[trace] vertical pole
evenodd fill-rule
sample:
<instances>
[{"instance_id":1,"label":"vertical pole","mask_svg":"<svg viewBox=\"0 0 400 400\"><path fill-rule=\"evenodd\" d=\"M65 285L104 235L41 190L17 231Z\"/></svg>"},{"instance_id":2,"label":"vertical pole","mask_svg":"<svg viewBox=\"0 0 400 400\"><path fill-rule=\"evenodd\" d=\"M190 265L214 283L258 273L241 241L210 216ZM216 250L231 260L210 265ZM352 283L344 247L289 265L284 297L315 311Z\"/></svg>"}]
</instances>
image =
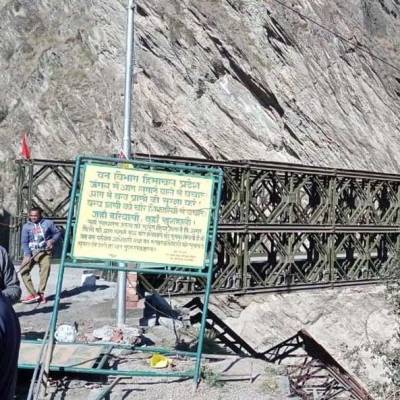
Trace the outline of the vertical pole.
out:
<instances>
[{"instance_id":1,"label":"vertical pole","mask_svg":"<svg viewBox=\"0 0 400 400\"><path fill-rule=\"evenodd\" d=\"M239 241L240 249L239 248L240 256L241 280L239 289L244 290L248 290L247 279L248 271L248 267L250 260L249 254L249 250L248 246L250 233L248 231L248 226L250 218L250 204L252 197L251 174L251 169L249 165L243 170L242 180L244 176L244 182L241 184L244 185L243 195L245 199L245 211L244 222L246 227L246 231Z\"/></svg>"},{"instance_id":2,"label":"vertical pole","mask_svg":"<svg viewBox=\"0 0 400 400\"><path fill-rule=\"evenodd\" d=\"M336 263L336 242L339 243L339 237L335 230L335 226L338 220L337 216L337 212L342 210L337 210L337 206L339 207L337 194L339 186L339 182L338 177L335 170L335 175L329 179L331 180L329 189L330 191L330 223L332 226L332 233L328 234L329 236L328 244L329 246L329 279L333 286L337 276L335 268L336 268L335 261Z\"/></svg>"},{"instance_id":3,"label":"vertical pole","mask_svg":"<svg viewBox=\"0 0 400 400\"><path fill-rule=\"evenodd\" d=\"M127 22L126 45L126 59L125 82L124 107L124 123L123 146L123 151L126 157L129 159L131 155L131 112L132 84L133 66L134 22L135 0L128 0L128 15ZM121 326L125 324L126 316L126 279L127 275L126 271L118 271L118 289L117 312L117 325ZM119 267L125 267L125 263L118 263Z\"/></svg>"},{"instance_id":4,"label":"vertical pole","mask_svg":"<svg viewBox=\"0 0 400 400\"><path fill-rule=\"evenodd\" d=\"M44 360L39 374L38 381L40 385L37 393L36 391L35 399L39 398L40 394L44 389L44 398L46 394L48 379L48 375L54 348L55 332L57 323L60 301L65 269L65 261L69 247L70 239L72 237L71 233L73 224L72 221L75 216L75 212L76 196L81 166L81 156L76 159L72 189L72 190L65 234L65 239L63 247L56 286L56 290L52 314L49 325L49 336L48 341L43 341L43 347L46 347L45 351L46 351Z\"/></svg>"},{"instance_id":5,"label":"vertical pole","mask_svg":"<svg viewBox=\"0 0 400 400\"><path fill-rule=\"evenodd\" d=\"M200 382L201 374L201 360L204 343L204 338L207 319L207 315L209 300L211 292L214 264L215 242L216 242L219 217L219 209L221 197L223 173L220 171L218 176L217 189L213 206L215 207L213 213L213 229L211 238L211 248L208 257L209 264L208 269L207 280L205 290L203 311L201 318L201 323L199 331L199 337L196 354L196 358L194 374L194 381L196 385ZM215 183L212 184L215 188Z\"/></svg>"},{"instance_id":6,"label":"vertical pole","mask_svg":"<svg viewBox=\"0 0 400 400\"><path fill-rule=\"evenodd\" d=\"M125 81L124 108L124 123L123 146L124 155L129 159L131 154L131 118L132 82L134 58L134 22L135 0L129 0L128 9L127 29L126 40L126 58Z\"/></svg>"}]
</instances>

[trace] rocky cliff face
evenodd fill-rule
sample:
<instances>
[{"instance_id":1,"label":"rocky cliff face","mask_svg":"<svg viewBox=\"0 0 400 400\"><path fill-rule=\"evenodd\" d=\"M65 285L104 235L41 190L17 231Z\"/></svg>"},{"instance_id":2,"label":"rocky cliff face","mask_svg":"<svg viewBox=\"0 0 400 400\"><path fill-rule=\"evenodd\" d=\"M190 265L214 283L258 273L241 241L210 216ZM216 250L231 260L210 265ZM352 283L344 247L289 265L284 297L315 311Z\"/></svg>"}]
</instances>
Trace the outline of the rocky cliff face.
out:
<instances>
[{"instance_id":1,"label":"rocky cliff face","mask_svg":"<svg viewBox=\"0 0 400 400\"><path fill-rule=\"evenodd\" d=\"M289 3L278 0L138 0L136 40L137 70L135 89L135 121L137 150L168 154L229 158L276 159L323 165L334 165L381 170L397 170L396 150L400 147L399 127L400 83L400 2L396 0L354 0L326 1L296 0ZM0 118L1 158L15 157L20 132L25 130L31 133L35 157L74 157L77 152L106 153L117 149L121 134L124 61L125 0L69 0L61 3L53 0L1 0L0 52L1 90ZM345 41L328 31L337 32ZM387 61L383 62L371 53Z\"/></svg>"},{"instance_id":2,"label":"rocky cliff face","mask_svg":"<svg viewBox=\"0 0 400 400\"><path fill-rule=\"evenodd\" d=\"M221 318L245 340L259 351L265 351L296 334L298 330L305 329L350 372L356 376L374 393L378 384L388 383L388 373L382 352L396 335L398 321L393 314L391 306L385 301L384 287L376 286L372 287L364 287L316 291L269 295L265 294L237 297L222 295L213 296L211 300L212 307ZM290 358L285 361L290 364L296 362Z\"/></svg>"},{"instance_id":3,"label":"rocky cliff face","mask_svg":"<svg viewBox=\"0 0 400 400\"><path fill-rule=\"evenodd\" d=\"M400 149L400 0L340 0L336 1L292 0L139 0L136 15L136 70L134 91L135 147L137 151L162 154L207 157L221 159L260 159L395 172L400 170L396 155ZM34 158L73 158L77 153L108 154L118 150L122 131L122 114L126 10L127 0L64 0L0 0L0 161L13 160L18 153L21 131L30 132Z\"/></svg>"}]
</instances>

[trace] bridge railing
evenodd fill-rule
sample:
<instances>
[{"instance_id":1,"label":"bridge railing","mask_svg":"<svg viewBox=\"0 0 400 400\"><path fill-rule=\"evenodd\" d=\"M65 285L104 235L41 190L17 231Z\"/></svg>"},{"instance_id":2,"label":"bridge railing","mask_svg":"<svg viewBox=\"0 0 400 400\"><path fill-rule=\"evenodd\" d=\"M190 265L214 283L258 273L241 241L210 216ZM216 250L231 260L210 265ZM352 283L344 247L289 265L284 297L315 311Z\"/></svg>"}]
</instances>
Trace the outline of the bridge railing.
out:
<instances>
[{"instance_id":1,"label":"bridge railing","mask_svg":"<svg viewBox=\"0 0 400 400\"><path fill-rule=\"evenodd\" d=\"M174 163L205 164L219 166L224 169L224 186L220 212L220 222L213 287L213 291L233 291L237 292L277 290L370 282L385 279L393 268L398 265L400 252L400 175L315 167L271 162L249 161L231 161L221 162L189 158L182 158L151 155L151 159ZM66 220L73 167L73 161L34 160L30 162L19 161L18 195L17 208L11 246L14 256L18 257L20 228L28 210L33 204L42 207L47 215L61 224ZM177 294L202 292L204 283L194 278L153 276L144 278L143 282L147 289ZM148 155L140 154L137 158L148 159Z\"/></svg>"}]
</instances>

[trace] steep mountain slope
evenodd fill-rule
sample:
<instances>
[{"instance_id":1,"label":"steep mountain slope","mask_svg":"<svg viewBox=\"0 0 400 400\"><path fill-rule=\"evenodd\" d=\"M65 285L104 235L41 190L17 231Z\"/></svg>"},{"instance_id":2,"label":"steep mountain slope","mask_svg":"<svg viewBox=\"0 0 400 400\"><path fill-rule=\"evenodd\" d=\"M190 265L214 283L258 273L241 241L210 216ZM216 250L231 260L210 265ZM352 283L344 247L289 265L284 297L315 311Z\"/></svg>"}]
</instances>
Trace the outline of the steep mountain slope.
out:
<instances>
[{"instance_id":1,"label":"steep mountain slope","mask_svg":"<svg viewBox=\"0 0 400 400\"><path fill-rule=\"evenodd\" d=\"M233 159L251 158L396 172L400 170L396 155L400 149L400 0L190 0L139 0L136 17L136 64L134 113L136 150L140 152ZM0 160L13 160L18 152L20 133L26 131L30 132L34 158L73 158L78 152L107 154L118 150L122 129L122 112L126 10L127 0L94 0L0 0Z\"/></svg>"}]
</instances>

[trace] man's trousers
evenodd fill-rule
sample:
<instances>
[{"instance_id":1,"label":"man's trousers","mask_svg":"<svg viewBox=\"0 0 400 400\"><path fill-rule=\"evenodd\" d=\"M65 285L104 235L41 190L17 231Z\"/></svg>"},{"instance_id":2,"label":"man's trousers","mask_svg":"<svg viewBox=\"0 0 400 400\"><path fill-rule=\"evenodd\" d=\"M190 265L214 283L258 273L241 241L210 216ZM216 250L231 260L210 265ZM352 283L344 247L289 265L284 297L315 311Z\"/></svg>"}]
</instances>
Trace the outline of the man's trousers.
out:
<instances>
[{"instance_id":1,"label":"man's trousers","mask_svg":"<svg viewBox=\"0 0 400 400\"><path fill-rule=\"evenodd\" d=\"M51 254L45 252L41 252L32 258L30 264L23 268L23 270L21 273L21 277L28 292L33 295L37 293L44 293L47 283L50 271L51 261ZM39 289L40 290L36 291L33 284L30 273L36 263L39 264L40 281L39 285Z\"/></svg>"}]
</instances>

